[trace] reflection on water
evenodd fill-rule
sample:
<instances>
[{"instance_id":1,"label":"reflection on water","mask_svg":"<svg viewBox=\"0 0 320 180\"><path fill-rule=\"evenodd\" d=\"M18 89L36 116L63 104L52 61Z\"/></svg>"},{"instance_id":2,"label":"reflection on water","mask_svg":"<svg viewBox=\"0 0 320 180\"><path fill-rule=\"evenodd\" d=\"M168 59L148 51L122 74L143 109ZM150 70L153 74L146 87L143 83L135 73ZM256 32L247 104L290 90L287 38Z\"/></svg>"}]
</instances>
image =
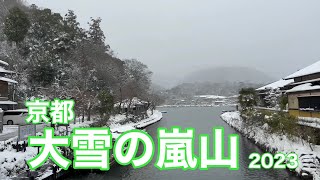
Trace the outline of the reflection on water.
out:
<instances>
[{"instance_id":1,"label":"reflection on water","mask_svg":"<svg viewBox=\"0 0 320 180\"><path fill-rule=\"evenodd\" d=\"M252 143L244 137L240 136L240 169L237 171L231 171L227 169L221 169L213 168L206 171L202 171L198 170L192 171L175 170L161 171L154 167L157 154L157 127L165 127L170 128L173 126L180 126L183 128L192 127L196 129L196 134L212 134L212 126L221 126L225 128L225 135L238 133L219 118L220 114L223 110L230 110L230 107L182 107L180 108L161 108L161 110L169 112L164 115L163 120L147 128L148 133L152 136L156 146L156 154L152 162L145 167L138 169L134 169L130 166L126 166L114 165L108 172L97 174L73 175L72 179L95 180L102 180L106 179L111 180L126 179L124 180L139 179L155 179L194 180L194 179L201 180L213 179L216 180L236 180L247 179L254 180L252 179L278 180L287 179L294 180L299 178L290 175L286 170L250 170L247 168L250 162L248 159L249 155L253 152L257 152L262 153L255 144ZM198 154L198 145L195 148L195 154ZM199 144L197 137L195 140L195 145ZM143 151L142 147L140 147L139 152Z\"/></svg>"}]
</instances>

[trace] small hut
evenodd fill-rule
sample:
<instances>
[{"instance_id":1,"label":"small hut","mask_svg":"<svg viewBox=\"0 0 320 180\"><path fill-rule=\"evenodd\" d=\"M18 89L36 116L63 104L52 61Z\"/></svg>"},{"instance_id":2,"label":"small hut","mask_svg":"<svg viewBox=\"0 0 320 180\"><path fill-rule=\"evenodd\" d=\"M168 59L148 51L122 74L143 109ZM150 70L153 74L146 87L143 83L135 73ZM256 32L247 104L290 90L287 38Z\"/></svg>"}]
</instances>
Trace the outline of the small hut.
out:
<instances>
[{"instance_id":1,"label":"small hut","mask_svg":"<svg viewBox=\"0 0 320 180\"><path fill-rule=\"evenodd\" d=\"M120 109L120 113L126 113L136 115L141 115L145 113L148 109L149 105L149 102L144 101L139 99L140 98L135 97L131 99L126 99L121 102L121 103L119 102L114 105L115 108L119 108Z\"/></svg>"}]
</instances>

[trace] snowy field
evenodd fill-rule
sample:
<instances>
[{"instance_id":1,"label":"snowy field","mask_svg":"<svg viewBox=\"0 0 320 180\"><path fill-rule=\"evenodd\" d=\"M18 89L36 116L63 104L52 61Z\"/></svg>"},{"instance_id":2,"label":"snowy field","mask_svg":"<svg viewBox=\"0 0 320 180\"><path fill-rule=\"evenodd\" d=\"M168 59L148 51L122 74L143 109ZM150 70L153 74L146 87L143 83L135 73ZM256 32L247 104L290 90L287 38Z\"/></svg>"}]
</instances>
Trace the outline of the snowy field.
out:
<instances>
[{"instance_id":1,"label":"snowy field","mask_svg":"<svg viewBox=\"0 0 320 180\"><path fill-rule=\"evenodd\" d=\"M254 140L256 144L260 144L266 147L269 151L276 152L280 152L287 153L294 152L298 154L300 163L298 169L297 167L296 172L304 176L309 174L313 175L315 180L320 180L320 170L316 159L320 157L320 146L314 146L310 147L309 143L297 137L294 141L289 139L285 136L281 136L274 134L270 134L266 131L268 127L266 123L263 127L257 127L249 128L245 127L240 117L240 112L226 112L221 115L221 118L231 126L249 138Z\"/></svg>"}]
</instances>

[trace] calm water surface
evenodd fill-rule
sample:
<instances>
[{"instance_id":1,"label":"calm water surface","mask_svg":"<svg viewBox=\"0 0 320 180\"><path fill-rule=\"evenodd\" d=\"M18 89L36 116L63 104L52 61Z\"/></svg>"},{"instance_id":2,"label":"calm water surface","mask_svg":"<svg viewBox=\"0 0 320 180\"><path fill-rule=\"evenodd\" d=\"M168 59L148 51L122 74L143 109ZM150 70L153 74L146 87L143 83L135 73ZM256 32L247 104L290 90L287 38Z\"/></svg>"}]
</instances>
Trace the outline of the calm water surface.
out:
<instances>
[{"instance_id":1,"label":"calm water surface","mask_svg":"<svg viewBox=\"0 0 320 180\"><path fill-rule=\"evenodd\" d=\"M106 179L111 180L116 180L120 179L129 180L147 179L164 180L211 180L240 180L248 179L252 180L256 179L271 180L280 180L287 179L294 180L299 179L291 175L285 170L250 170L247 168L250 162L248 159L249 155L253 152L257 152L262 153L262 151L255 145L240 135L240 169L237 171L230 171L227 169L210 169L207 171L199 171L201 170L189 171L178 170L160 171L154 167L156 155L151 163L145 167L140 169L134 169L130 166L126 166L114 165L108 172L96 174L94 173L82 175L74 175L71 179L94 180L102 180ZM221 126L225 128L225 134L236 134L237 132L220 119L221 110L231 110L231 107L181 107L179 108L160 108L161 111L166 111L168 112L161 121L147 128L148 133L152 136L157 150L157 127L165 127L170 128L173 126L180 126L184 128L188 127L192 127L196 129L196 134L212 134L212 126ZM198 155L198 147L195 147L195 154ZM196 137L195 146L199 143ZM139 152L142 152L142 147Z\"/></svg>"}]
</instances>

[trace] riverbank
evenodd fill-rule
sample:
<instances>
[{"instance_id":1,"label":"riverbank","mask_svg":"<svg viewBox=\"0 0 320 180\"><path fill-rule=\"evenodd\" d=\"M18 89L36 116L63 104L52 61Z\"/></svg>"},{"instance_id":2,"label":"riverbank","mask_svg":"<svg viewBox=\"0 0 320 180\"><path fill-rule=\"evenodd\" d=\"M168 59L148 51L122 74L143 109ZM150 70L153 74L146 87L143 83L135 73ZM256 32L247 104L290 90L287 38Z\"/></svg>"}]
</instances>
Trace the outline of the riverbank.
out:
<instances>
[{"instance_id":1,"label":"riverbank","mask_svg":"<svg viewBox=\"0 0 320 180\"><path fill-rule=\"evenodd\" d=\"M129 115L130 116L128 116L124 114L119 114L111 117L109 121L108 128L109 126L111 130L117 130L120 132L121 132L132 129L141 129L151 125L161 120L163 116L161 112L157 110L152 111L154 112L148 111L147 112L147 117L141 120L134 120L130 121L129 119L132 119L133 117Z\"/></svg>"},{"instance_id":2,"label":"riverbank","mask_svg":"<svg viewBox=\"0 0 320 180\"><path fill-rule=\"evenodd\" d=\"M201 104L195 105L190 104L186 105L166 105L156 106L159 108L168 108L175 107L173 108L180 107L219 107L234 106L234 107L238 104Z\"/></svg>"},{"instance_id":3,"label":"riverbank","mask_svg":"<svg viewBox=\"0 0 320 180\"><path fill-rule=\"evenodd\" d=\"M226 112L221 115L221 119L241 133L248 138L252 140L257 144L265 149L270 152L277 152L288 153L295 152L299 157L299 167L294 171L303 178L310 178L311 176L316 180L320 179L320 171L317 162L320 156L320 146L315 145L310 146L309 143L302 139L296 138L293 140L288 139L286 136L280 136L275 134L271 134L266 131L268 127L266 124L261 127L249 127L251 128L246 127L242 120L238 111L232 112Z\"/></svg>"}]
</instances>

